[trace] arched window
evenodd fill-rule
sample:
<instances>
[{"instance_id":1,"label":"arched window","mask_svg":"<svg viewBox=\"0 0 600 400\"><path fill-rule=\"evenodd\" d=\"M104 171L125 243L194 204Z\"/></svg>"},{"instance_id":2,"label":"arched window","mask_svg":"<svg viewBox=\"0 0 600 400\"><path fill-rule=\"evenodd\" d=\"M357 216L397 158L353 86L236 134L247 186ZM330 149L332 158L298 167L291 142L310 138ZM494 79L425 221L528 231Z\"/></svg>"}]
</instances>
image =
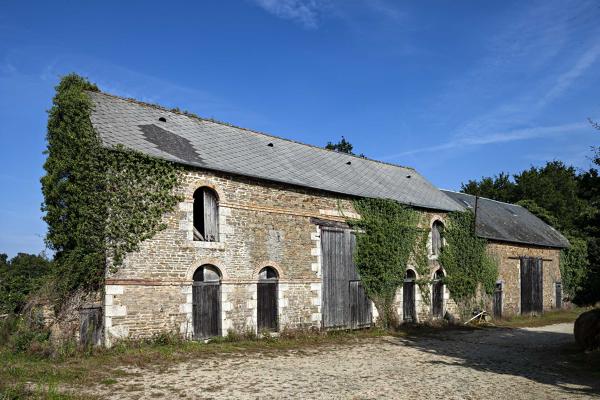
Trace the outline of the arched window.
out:
<instances>
[{"instance_id":1,"label":"arched window","mask_svg":"<svg viewBox=\"0 0 600 400\"><path fill-rule=\"evenodd\" d=\"M403 287L403 320L407 322L417 322L416 315L415 288L416 274L412 269L408 269L406 272Z\"/></svg>"},{"instance_id":2,"label":"arched window","mask_svg":"<svg viewBox=\"0 0 600 400\"><path fill-rule=\"evenodd\" d=\"M443 281L444 275L442 269L438 269L435 273L434 276L432 288L432 313L434 318L442 318L444 314L444 297L444 285Z\"/></svg>"},{"instance_id":3,"label":"arched window","mask_svg":"<svg viewBox=\"0 0 600 400\"><path fill-rule=\"evenodd\" d=\"M259 273L259 280L257 284L257 324L258 332L267 331L278 331L278 275L276 270L271 267L264 267Z\"/></svg>"},{"instance_id":4,"label":"arched window","mask_svg":"<svg viewBox=\"0 0 600 400\"><path fill-rule=\"evenodd\" d=\"M216 194L212 189L205 187L200 187L194 193L193 218L194 240L214 242L219 240L218 213L218 199Z\"/></svg>"},{"instance_id":5,"label":"arched window","mask_svg":"<svg viewBox=\"0 0 600 400\"><path fill-rule=\"evenodd\" d=\"M192 319L195 339L203 339L220 335L221 327L221 293L220 289L221 283L221 274L218 268L212 265L203 265L196 270L193 275L192 298Z\"/></svg>"},{"instance_id":6,"label":"arched window","mask_svg":"<svg viewBox=\"0 0 600 400\"><path fill-rule=\"evenodd\" d=\"M435 221L432 226L432 255L439 255L442 247L442 242L443 224L439 221Z\"/></svg>"}]
</instances>

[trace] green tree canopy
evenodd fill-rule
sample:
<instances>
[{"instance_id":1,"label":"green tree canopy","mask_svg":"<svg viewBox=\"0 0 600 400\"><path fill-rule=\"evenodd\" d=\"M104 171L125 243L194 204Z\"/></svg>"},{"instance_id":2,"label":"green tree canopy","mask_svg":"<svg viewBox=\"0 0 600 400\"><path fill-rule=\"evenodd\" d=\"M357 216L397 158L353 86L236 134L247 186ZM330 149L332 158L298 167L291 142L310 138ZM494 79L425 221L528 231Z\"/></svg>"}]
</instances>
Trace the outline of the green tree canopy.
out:
<instances>
[{"instance_id":1,"label":"green tree canopy","mask_svg":"<svg viewBox=\"0 0 600 400\"><path fill-rule=\"evenodd\" d=\"M51 262L45 255L36 255L23 253L19 253L9 261L6 254L0 254L0 314L5 313L16 313L20 312L25 304L30 293L40 288L48 276L50 270Z\"/></svg>"}]
</instances>

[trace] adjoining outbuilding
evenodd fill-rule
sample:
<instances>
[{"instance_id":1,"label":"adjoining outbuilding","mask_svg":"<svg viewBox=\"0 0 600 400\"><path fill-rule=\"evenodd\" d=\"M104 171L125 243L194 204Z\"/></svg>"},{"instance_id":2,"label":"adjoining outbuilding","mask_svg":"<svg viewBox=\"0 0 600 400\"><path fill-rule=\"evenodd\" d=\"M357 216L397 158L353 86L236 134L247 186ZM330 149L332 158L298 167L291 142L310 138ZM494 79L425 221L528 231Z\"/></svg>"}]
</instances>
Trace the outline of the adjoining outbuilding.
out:
<instances>
[{"instance_id":1,"label":"adjoining outbuilding","mask_svg":"<svg viewBox=\"0 0 600 400\"><path fill-rule=\"evenodd\" d=\"M492 306L495 317L519 314L538 314L550 309L562 307L562 288L560 270L560 250L569 247L569 241L559 232L523 207L518 205L506 203L462 193L441 190L465 209L475 213L475 234L488 240L488 251L496 256L498 262L499 274Z\"/></svg>"}]
</instances>

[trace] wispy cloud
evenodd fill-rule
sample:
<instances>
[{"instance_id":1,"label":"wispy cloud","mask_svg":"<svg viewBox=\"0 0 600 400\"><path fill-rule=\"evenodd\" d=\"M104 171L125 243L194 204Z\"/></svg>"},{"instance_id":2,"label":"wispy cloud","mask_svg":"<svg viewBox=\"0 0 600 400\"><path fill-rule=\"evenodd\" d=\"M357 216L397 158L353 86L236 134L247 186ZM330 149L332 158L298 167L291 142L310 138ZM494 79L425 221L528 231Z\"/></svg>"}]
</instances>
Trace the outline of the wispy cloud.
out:
<instances>
[{"instance_id":1,"label":"wispy cloud","mask_svg":"<svg viewBox=\"0 0 600 400\"><path fill-rule=\"evenodd\" d=\"M557 98L562 94L597 61L600 56L600 43L597 43L582 54L573 66L569 70L558 76L556 83L546 94L540 101L540 106L542 106Z\"/></svg>"},{"instance_id":2,"label":"wispy cloud","mask_svg":"<svg viewBox=\"0 0 600 400\"><path fill-rule=\"evenodd\" d=\"M445 150L468 147L520 141L544 137L553 137L569 135L584 131L589 131L589 125L586 121L552 126L534 127L481 135L477 134L458 136L447 142L439 145L414 149L399 153L385 156L379 158L386 160L392 159L404 156L413 155L421 153L434 152Z\"/></svg>"},{"instance_id":3,"label":"wispy cloud","mask_svg":"<svg viewBox=\"0 0 600 400\"><path fill-rule=\"evenodd\" d=\"M433 101L434 105L423 109L427 116L440 114L436 129L445 129L449 136L447 142L429 147L421 147L383 157L389 159L427 152L481 146L546 137L558 137L588 129L585 122L566 123L548 122L548 115L568 97L575 86L593 72L595 63L600 59L600 45L593 38L600 34L600 30L591 16L596 5L590 1L580 1L567 8L561 1L545 1L532 3L524 3L510 14L506 21L505 28L489 39L486 49L479 62L461 76L449 83L447 88ZM586 32L589 39L573 44L574 31L579 31L575 37L581 37L581 32Z\"/></svg>"},{"instance_id":4,"label":"wispy cloud","mask_svg":"<svg viewBox=\"0 0 600 400\"><path fill-rule=\"evenodd\" d=\"M318 27L319 15L324 6L326 6L327 0L255 0L255 3L268 12L278 17L294 21L308 29L315 29Z\"/></svg>"},{"instance_id":5,"label":"wispy cloud","mask_svg":"<svg viewBox=\"0 0 600 400\"><path fill-rule=\"evenodd\" d=\"M393 2L385 0L349 0L342 2L336 2L329 0L251 0L256 4L268 12L280 18L292 21L299 24L305 28L310 30L317 29L320 25L322 19L325 15L342 20L352 28L356 28L356 24L360 24L360 19L366 15L373 17L382 22L386 21L396 23L406 17L406 13L402 10Z\"/></svg>"}]
</instances>

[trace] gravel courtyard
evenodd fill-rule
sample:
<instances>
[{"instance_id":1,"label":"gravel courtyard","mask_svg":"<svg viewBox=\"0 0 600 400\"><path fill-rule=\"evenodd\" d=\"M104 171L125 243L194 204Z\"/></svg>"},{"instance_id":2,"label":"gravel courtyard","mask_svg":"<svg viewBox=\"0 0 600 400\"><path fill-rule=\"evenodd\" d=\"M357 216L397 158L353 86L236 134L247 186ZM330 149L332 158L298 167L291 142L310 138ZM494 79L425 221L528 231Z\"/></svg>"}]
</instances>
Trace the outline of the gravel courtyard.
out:
<instances>
[{"instance_id":1,"label":"gravel courtyard","mask_svg":"<svg viewBox=\"0 0 600 400\"><path fill-rule=\"evenodd\" d=\"M431 398L444 399L563 399L600 398L600 384L598 372L586 371L584 366L578 369L566 365L574 353L572 324L558 324L540 328L514 329L495 329L472 331L451 331L411 339L391 337L363 340L355 344L335 345L302 350L230 355L198 359L174 365L167 369L129 369L134 375L117 379L117 383L87 388L85 392L107 398L144 399L151 397L203 399L254 398L415 399Z\"/></svg>"}]
</instances>

